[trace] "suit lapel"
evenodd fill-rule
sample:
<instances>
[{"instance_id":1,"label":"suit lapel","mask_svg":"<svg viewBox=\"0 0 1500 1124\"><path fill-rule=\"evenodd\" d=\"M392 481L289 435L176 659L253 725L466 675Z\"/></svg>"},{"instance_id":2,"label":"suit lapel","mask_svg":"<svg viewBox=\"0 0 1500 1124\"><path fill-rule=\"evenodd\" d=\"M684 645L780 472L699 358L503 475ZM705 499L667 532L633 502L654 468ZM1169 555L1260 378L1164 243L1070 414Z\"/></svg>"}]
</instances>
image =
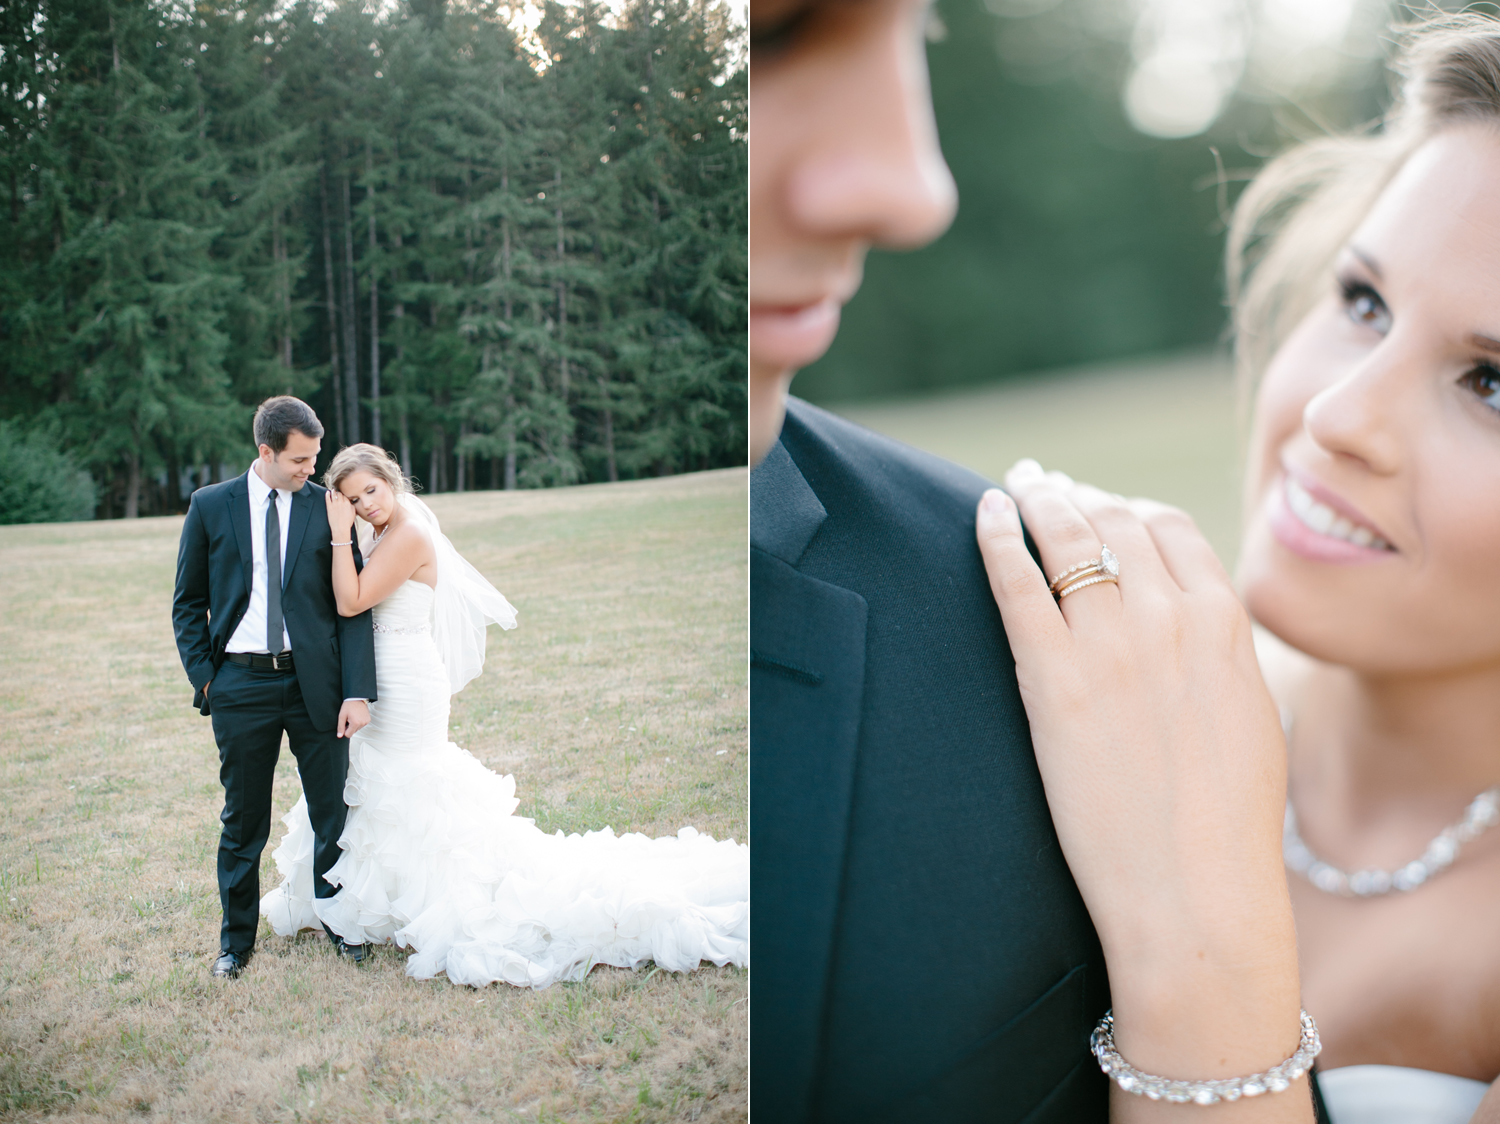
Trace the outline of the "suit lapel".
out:
<instances>
[{"instance_id":1,"label":"suit lapel","mask_svg":"<svg viewBox=\"0 0 1500 1124\"><path fill-rule=\"evenodd\" d=\"M248 496L248 482L243 474L229 487L228 498L230 519L242 563L245 589L248 593L252 586L253 562L253 551L251 525Z\"/></svg>"},{"instance_id":2,"label":"suit lapel","mask_svg":"<svg viewBox=\"0 0 1500 1124\"><path fill-rule=\"evenodd\" d=\"M764 459L751 473L751 545L795 567L826 518L827 512L783 445L778 441Z\"/></svg>"},{"instance_id":3,"label":"suit lapel","mask_svg":"<svg viewBox=\"0 0 1500 1124\"><path fill-rule=\"evenodd\" d=\"M311 518L313 503L306 486L292 494L291 510L286 549L286 557L283 564L283 589L290 586L293 571L300 552L300 547Z\"/></svg>"},{"instance_id":4,"label":"suit lapel","mask_svg":"<svg viewBox=\"0 0 1500 1124\"><path fill-rule=\"evenodd\" d=\"M751 629L752 666L751 785L757 795L752 822L752 897L757 906L753 923L757 957L776 966L757 979L752 1021L758 1063L779 1078L757 1088L757 1103L768 1118L792 1122L807 1119L818 1067L831 952L837 922L863 700L867 605L857 593L801 574L794 566L828 515L784 449L779 444L752 474ZM756 1035L753 1023L759 1017L777 1033Z\"/></svg>"}]
</instances>

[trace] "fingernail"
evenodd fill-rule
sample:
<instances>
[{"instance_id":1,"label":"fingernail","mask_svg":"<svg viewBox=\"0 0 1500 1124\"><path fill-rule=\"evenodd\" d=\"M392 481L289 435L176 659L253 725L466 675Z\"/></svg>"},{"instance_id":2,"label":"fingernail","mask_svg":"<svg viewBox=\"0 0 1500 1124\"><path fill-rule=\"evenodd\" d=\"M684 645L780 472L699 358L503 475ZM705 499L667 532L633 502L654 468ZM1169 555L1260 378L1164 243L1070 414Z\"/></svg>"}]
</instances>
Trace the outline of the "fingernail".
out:
<instances>
[{"instance_id":1,"label":"fingernail","mask_svg":"<svg viewBox=\"0 0 1500 1124\"><path fill-rule=\"evenodd\" d=\"M1011 510L1013 505L1009 496L1003 491L997 488L987 490L982 497L983 508L990 514L995 515L1004 514Z\"/></svg>"},{"instance_id":2,"label":"fingernail","mask_svg":"<svg viewBox=\"0 0 1500 1124\"><path fill-rule=\"evenodd\" d=\"M1016 462L1010 471L1011 474L1025 478L1039 477L1045 474L1042 467L1036 460L1029 458L1022 458Z\"/></svg>"}]
</instances>

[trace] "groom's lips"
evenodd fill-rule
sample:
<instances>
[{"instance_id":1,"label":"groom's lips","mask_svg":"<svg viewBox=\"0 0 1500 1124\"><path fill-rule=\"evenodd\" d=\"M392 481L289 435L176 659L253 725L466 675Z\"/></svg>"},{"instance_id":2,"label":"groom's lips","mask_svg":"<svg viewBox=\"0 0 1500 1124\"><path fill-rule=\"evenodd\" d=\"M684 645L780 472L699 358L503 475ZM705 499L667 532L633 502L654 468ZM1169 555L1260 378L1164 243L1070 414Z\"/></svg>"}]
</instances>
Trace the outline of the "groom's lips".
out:
<instances>
[{"instance_id":1,"label":"groom's lips","mask_svg":"<svg viewBox=\"0 0 1500 1124\"><path fill-rule=\"evenodd\" d=\"M798 305L751 304L749 319L749 331L752 356L757 362L780 368L798 369L819 358L831 344L839 325L842 302L832 296L823 299Z\"/></svg>"}]
</instances>

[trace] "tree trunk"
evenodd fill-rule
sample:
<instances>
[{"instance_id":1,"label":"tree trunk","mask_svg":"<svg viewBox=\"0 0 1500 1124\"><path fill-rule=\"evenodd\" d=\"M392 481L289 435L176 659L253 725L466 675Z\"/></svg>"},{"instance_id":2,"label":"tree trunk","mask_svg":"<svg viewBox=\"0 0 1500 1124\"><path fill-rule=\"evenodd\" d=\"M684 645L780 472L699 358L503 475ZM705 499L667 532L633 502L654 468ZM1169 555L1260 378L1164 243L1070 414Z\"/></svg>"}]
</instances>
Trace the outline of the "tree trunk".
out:
<instances>
[{"instance_id":1,"label":"tree trunk","mask_svg":"<svg viewBox=\"0 0 1500 1124\"><path fill-rule=\"evenodd\" d=\"M320 163L320 180L323 226L323 247L325 264L326 302L329 333L330 365L330 375L339 445L351 444L346 422L341 385L337 304L331 243L330 222L326 176L326 165Z\"/></svg>"},{"instance_id":2,"label":"tree trunk","mask_svg":"<svg viewBox=\"0 0 1500 1124\"><path fill-rule=\"evenodd\" d=\"M350 180L346 169L342 181L342 190L344 249L344 290L343 294L345 374L344 384L350 439L351 443L361 442L361 432L357 364L357 333L355 311L355 279L352 232L351 195Z\"/></svg>"},{"instance_id":3,"label":"tree trunk","mask_svg":"<svg viewBox=\"0 0 1500 1124\"><path fill-rule=\"evenodd\" d=\"M367 141L366 152L366 173L368 182L369 224L368 230L370 258L369 274L370 296L370 356L371 430L371 444L381 445L379 298L378 291L378 274L376 268L377 233L372 149Z\"/></svg>"},{"instance_id":4,"label":"tree trunk","mask_svg":"<svg viewBox=\"0 0 1500 1124\"><path fill-rule=\"evenodd\" d=\"M470 459L464 448L463 439L469 434L469 423L464 421L460 423L459 441L455 459L455 492L465 492L468 474L466 470Z\"/></svg>"},{"instance_id":5,"label":"tree trunk","mask_svg":"<svg viewBox=\"0 0 1500 1124\"><path fill-rule=\"evenodd\" d=\"M517 442L515 428L516 401L513 392L508 388L504 402L506 418L503 429L506 445L503 461L503 488L507 491L515 491L517 486ZM502 270L504 281L503 311L507 329L511 325L513 316L512 271L512 234L508 217L502 217ZM513 333L505 343L507 388L513 386L514 368L510 361ZM502 192L509 192L508 161L502 169Z\"/></svg>"},{"instance_id":6,"label":"tree trunk","mask_svg":"<svg viewBox=\"0 0 1500 1124\"><path fill-rule=\"evenodd\" d=\"M431 476L430 485L434 491L443 492L448 490L446 433L442 425L438 424L433 426L433 441L431 457Z\"/></svg>"},{"instance_id":7,"label":"tree trunk","mask_svg":"<svg viewBox=\"0 0 1500 1124\"><path fill-rule=\"evenodd\" d=\"M404 349L402 323L405 314L404 303L397 299L394 310L394 317L397 322L397 337L396 356L400 397L398 414L400 462L404 473L410 477L412 470L412 458L409 428L409 419L406 396L407 377L404 360Z\"/></svg>"},{"instance_id":8,"label":"tree trunk","mask_svg":"<svg viewBox=\"0 0 1500 1124\"><path fill-rule=\"evenodd\" d=\"M139 517L142 485L140 458L138 452L132 452L127 457L128 472L125 502L124 518L134 519Z\"/></svg>"},{"instance_id":9,"label":"tree trunk","mask_svg":"<svg viewBox=\"0 0 1500 1124\"><path fill-rule=\"evenodd\" d=\"M284 225L281 219L281 209L278 205L272 211L272 228L273 256L277 271L277 290L279 298L281 327L279 352L281 364L286 371L290 372L293 366L291 328L291 303L289 269L289 258ZM293 387L288 379L285 392L291 395Z\"/></svg>"},{"instance_id":10,"label":"tree trunk","mask_svg":"<svg viewBox=\"0 0 1500 1124\"><path fill-rule=\"evenodd\" d=\"M565 280L560 276L556 283L558 307L558 345L560 364L559 390L565 406L569 395L569 369L566 348L567 308L567 288ZM559 163L555 178L555 189L558 199L555 215L556 219L556 247L557 259L560 268L564 259L565 251L563 219L561 204L562 171Z\"/></svg>"},{"instance_id":11,"label":"tree trunk","mask_svg":"<svg viewBox=\"0 0 1500 1124\"><path fill-rule=\"evenodd\" d=\"M507 420L505 430L507 445L504 460L504 489L509 492L517 489L517 446L514 419L515 402L513 396L507 395L506 400Z\"/></svg>"},{"instance_id":12,"label":"tree trunk","mask_svg":"<svg viewBox=\"0 0 1500 1124\"><path fill-rule=\"evenodd\" d=\"M618 482L618 475L613 428L612 411L609 402L607 382L601 377L600 382L601 395L604 403L603 412L604 433L606 450L608 481L613 482Z\"/></svg>"}]
</instances>

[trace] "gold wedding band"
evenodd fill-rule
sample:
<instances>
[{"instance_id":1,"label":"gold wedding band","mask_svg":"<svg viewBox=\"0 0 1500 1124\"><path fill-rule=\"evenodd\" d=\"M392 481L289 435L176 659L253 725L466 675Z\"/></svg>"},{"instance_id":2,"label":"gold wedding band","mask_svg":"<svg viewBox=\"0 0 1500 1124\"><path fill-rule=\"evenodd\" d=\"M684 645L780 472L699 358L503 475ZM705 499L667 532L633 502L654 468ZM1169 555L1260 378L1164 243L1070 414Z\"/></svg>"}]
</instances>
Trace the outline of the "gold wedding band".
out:
<instances>
[{"instance_id":1,"label":"gold wedding band","mask_svg":"<svg viewBox=\"0 0 1500 1124\"><path fill-rule=\"evenodd\" d=\"M1108 574L1098 574L1074 583L1063 588L1055 594L1056 600L1060 601L1068 595L1086 587L1107 582L1118 584L1118 578Z\"/></svg>"},{"instance_id":2,"label":"gold wedding band","mask_svg":"<svg viewBox=\"0 0 1500 1124\"><path fill-rule=\"evenodd\" d=\"M1102 544L1100 557L1078 563L1054 577L1049 584L1049 589L1058 601L1077 590L1105 582L1118 583L1119 560L1106 544Z\"/></svg>"}]
</instances>

